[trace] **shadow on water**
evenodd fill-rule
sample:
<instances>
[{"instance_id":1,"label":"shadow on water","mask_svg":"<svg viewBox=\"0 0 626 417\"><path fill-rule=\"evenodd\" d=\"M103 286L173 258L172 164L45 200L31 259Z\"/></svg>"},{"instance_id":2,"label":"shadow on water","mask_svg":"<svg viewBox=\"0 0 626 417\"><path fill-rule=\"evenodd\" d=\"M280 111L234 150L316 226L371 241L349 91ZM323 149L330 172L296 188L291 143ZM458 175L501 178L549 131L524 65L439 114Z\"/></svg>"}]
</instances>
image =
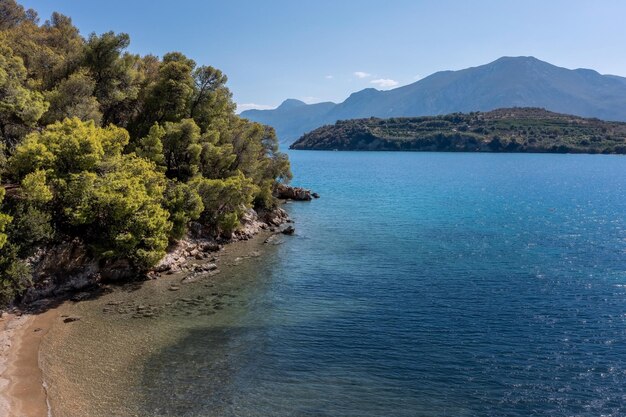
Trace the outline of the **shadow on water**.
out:
<instances>
[{"instance_id":1,"label":"shadow on water","mask_svg":"<svg viewBox=\"0 0 626 417\"><path fill-rule=\"evenodd\" d=\"M158 317L125 322L132 331L150 331L147 342L169 332L173 336L144 346L137 363L138 414L143 417L368 417L485 416L496 417L625 415L626 381L626 327L625 303L626 203L623 159L551 156L411 155L316 153L293 157L295 171L326 197L314 205L293 205L291 214L297 221L298 235L260 259L243 263L208 287L200 281L162 299L163 313ZM204 308L215 310L215 293L232 294L213 315L203 315ZM377 181L369 181L375 171Z\"/></svg>"},{"instance_id":2,"label":"shadow on water","mask_svg":"<svg viewBox=\"0 0 626 417\"><path fill-rule=\"evenodd\" d=\"M216 416L232 417L259 416L327 417L335 414L324 410L323 402L303 390L300 397L293 392L280 391L290 383L292 391L296 386L297 372L280 368L275 362L281 359L267 353L267 345L277 342L272 337L272 331L267 327L250 327L222 327L192 330L178 343L149 358L145 364L142 384L144 403L142 407L146 415L162 417L177 416L183 417ZM275 392L268 392L273 385Z\"/></svg>"}]
</instances>

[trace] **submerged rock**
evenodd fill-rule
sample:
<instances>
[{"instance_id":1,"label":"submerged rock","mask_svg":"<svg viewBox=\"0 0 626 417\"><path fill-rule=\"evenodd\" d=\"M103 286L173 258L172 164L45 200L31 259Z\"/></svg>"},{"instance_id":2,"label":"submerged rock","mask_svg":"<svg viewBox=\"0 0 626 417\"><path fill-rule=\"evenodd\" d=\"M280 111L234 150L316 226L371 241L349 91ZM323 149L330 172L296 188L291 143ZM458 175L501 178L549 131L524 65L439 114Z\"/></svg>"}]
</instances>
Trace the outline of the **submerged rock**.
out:
<instances>
[{"instance_id":1,"label":"submerged rock","mask_svg":"<svg viewBox=\"0 0 626 417\"><path fill-rule=\"evenodd\" d=\"M209 263L204 265L203 266L203 270L208 271L212 271L217 269L218 268L216 264L214 263Z\"/></svg>"},{"instance_id":2,"label":"submerged rock","mask_svg":"<svg viewBox=\"0 0 626 417\"><path fill-rule=\"evenodd\" d=\"M280 245L281 244L285 242L276 234L275 234L270 236L263 242L266 244Z\"/></svg>"},{"instance_id":3,"label":"submerged rock","mask_svg":"<svg viewBox=\"0 0 626 417\"><path fill-rule=\"evenodd\" d=\"M283 234L288 235L292 235L295 233L295 229L293 226L289 225L280 232Z\"/></svg>"}]
</instances>

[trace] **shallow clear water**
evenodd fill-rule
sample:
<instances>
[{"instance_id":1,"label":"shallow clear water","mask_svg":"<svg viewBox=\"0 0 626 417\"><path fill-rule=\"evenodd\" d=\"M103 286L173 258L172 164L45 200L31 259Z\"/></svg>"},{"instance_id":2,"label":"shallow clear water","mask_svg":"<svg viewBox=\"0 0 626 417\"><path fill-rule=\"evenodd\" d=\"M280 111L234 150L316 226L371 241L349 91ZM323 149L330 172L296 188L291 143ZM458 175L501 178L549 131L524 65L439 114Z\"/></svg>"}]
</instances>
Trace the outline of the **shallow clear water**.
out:
<instances>
[{"instance_id":1,"label":"shallow clear water","mask_svg":"<svg viewBox=\"0 0 626 417\"><path fill-rule=\"evenodd\" d=\"M398 153L291 152L296 181L321 193L321 200L289 205L298 233L257 269L258 281L244 308L229 317L228 325L197 327L177 343L149 357L143 377L144 410L154 416L589 416L626 415L626 158L612 156Z\"/></svg>"},{"instance_id":2,"label":"shallow clear water","mask_svg":"<svg viewBox=\"0 0 626 417\"><path fill-rule=\"evenodd\" d=\"M139 374L133 384L133 415L157 416L354 417L455 416L626 416L626 157L571 155L299 152L290 153L297 184L307 185L322 195L321 199L308 203L293 203L287 206L296 223L297 234L242 269L235 278L190 290L200 294L217 290L229 293L234 301L211 317L193 313L193 305L183 315L167 314L142 330L171 335L135 361Z\"/></svg>"}]
</instances>

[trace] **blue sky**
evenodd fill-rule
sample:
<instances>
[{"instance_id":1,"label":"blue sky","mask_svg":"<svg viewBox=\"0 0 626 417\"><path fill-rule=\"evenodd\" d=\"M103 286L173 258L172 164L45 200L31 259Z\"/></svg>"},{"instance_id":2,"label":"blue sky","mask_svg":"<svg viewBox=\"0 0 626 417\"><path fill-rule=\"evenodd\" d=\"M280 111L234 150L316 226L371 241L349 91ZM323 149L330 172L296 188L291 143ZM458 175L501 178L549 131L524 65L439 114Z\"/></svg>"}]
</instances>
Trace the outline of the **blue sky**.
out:
<instances>
[{"instance_id":1,"label":"blue sky","mask_svg":"<svg viewBox=\"0 0 626 417\"><path fill-rule=\"evenodd\" d=\"M125 32L131 35L131 52L160 55L173 50L181 51L201 64L212 65L223 70L229 77L229 86L241 108L257 107L264 108L275 107L286 98L297 98L307 102L342 101L352 92L369 87L384 89L411 83L436 71L480 65L504 56L530 55L566 68L592 68L600 72L626 76L626 1L535 0L515 1L388 0L384 1L312 0L224 0L220 1L206 0L19 0L23 5L37 9L44 21L54 10L71 16L83 35L108 31Z\"/></svg>"}]
</instances>

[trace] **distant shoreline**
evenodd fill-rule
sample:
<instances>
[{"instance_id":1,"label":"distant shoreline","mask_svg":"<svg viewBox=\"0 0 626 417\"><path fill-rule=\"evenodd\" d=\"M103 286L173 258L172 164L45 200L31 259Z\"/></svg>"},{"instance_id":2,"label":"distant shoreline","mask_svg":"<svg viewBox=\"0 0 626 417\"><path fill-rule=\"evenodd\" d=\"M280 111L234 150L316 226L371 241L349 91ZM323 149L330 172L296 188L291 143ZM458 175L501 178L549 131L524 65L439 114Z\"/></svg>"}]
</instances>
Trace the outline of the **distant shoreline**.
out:
<instances>
[{"instance_id":1,"label":"distant shoreline","mask_svg":"<svg viewBox=\"0 0 626 417\"><path fill-rule=\"evenodd\" d=\"M381 149L372 150L360 149L291 149L290 147L289 151L306 152L331 152L354 153L364 152L365 153L422 153L429 154L479 154L506 155L515 154L546 155L578 155L601 156L607 156L622 157L626 156L626 153L604 153L582 152L558 152L536 151L510 152L477 151L466 151L444 150L403 150Z\"/></svg>"},{"instance_id":2,"label":"distant shoreline","mask_svg":"<svg viewBox=\"0 0 626 417\"><path fill-rule=\"evenodd\" d=\"M452 152L583 154L626 154L626 123L603 121L556 113L534 108L510 108L487 112L455 113L446 115L422 117L373 118L339 121L332 125L323 126L304 135L290 146L289 150L370 151Z\"/></svg>"}]
</instances>

